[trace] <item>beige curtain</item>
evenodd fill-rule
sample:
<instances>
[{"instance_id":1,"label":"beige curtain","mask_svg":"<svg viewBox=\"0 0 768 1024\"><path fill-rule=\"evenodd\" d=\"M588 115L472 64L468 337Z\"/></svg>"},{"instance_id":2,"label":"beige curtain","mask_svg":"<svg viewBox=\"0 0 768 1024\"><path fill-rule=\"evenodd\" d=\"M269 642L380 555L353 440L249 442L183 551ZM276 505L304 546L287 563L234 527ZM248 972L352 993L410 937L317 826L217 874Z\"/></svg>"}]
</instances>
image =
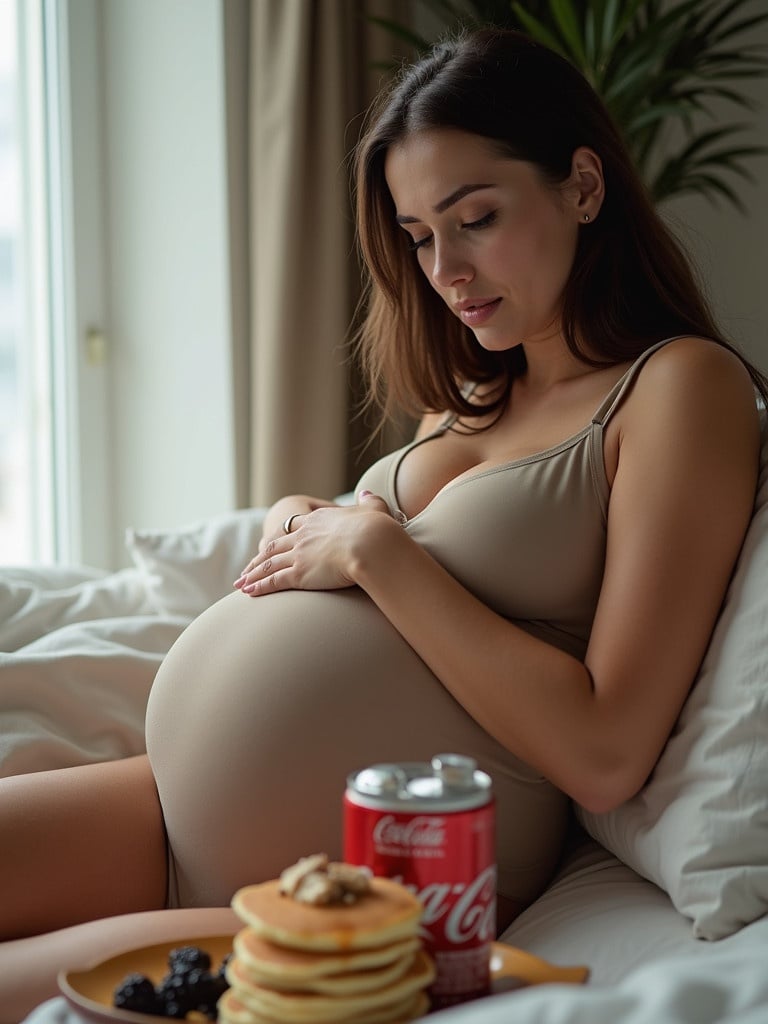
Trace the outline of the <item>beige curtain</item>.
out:
<instances>
[{"instance_id":1,"label":"beige curtain","mask_svg":"<svg viewBox=\"0 0 768 1024\"><path fill-rule=\"evenodd\" d=\"M350 200L348 158L361 124L361 116L382 76L371 64L394 50L393 38L365 18L367 13L404 19L410 5L404 0L255 0L249 5L225 0L225 26L228 55L227 110L230 146L231 248L238 483L239 504L269 504L284 494L298 491L329 497L348 489L359 469L377 453L360 451L361 425L353 422L355 386L347 345L350 324L360 290ZM247 123L247 153L240 136ZM248 103L242 103L242 91L248 85Z\"/></svg>"}]
</instances>

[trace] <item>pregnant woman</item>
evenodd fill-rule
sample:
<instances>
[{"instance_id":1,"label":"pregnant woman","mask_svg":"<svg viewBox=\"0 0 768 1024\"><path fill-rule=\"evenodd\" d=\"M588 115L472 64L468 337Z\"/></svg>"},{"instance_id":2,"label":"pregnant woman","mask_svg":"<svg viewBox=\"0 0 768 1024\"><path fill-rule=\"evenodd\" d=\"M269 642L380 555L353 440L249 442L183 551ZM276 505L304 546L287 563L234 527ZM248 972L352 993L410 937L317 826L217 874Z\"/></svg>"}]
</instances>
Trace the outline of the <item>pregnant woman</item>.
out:
<instances>
[{"instance_id":1,"label":"pregnant woman","mask_svg":"<svg viewBox=\"0 0 768 1024\"><path fill-rule=\"evenodd\" d=\"M274 876L289 863L316 850L341 853L341 794L347 773L376 761L424 759L445 749L470 754L493 776L498 805L499 925L506 925L547 883L560 852L570 800L597 812L614 807L642 788L670 733L705 652L751 513L759 463L755 387L765 395L767 383L721 338L683 255L648 200L603 104L570 64L514 32L482 31L442 45L403 75L376 105L357 153L358 234L370 276L367 317L358 342L374 399L420 414L417 439L370 468L348 508L308 496L285 497L269 511L260 548L226 597L189 625L158 672L147 710L147 757L2 781L0 789L0 934L8 940L0 950L2 1008L49 994L56 968L143 942L231 926L226 908L236 887Z\"/></svg>"}]
</instances>

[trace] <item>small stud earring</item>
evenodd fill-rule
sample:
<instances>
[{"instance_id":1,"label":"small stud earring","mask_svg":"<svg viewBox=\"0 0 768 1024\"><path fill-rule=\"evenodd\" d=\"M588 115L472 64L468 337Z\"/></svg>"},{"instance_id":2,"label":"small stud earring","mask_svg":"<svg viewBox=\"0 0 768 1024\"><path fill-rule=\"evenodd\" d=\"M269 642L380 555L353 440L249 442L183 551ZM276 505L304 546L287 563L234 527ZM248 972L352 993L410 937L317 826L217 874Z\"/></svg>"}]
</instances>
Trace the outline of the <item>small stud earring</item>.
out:
<instances>
[{"instance_id":1,"label":"small stud earring","mask_svg":"<svg viewBox=\"0 0 768 1024\"><path fill-rule=\"evenodd\" d=\"M584 215L583 219L585 223L588 223L590 220L590 218L588 214L584 214Z\"/></svg>"}]
</instances>

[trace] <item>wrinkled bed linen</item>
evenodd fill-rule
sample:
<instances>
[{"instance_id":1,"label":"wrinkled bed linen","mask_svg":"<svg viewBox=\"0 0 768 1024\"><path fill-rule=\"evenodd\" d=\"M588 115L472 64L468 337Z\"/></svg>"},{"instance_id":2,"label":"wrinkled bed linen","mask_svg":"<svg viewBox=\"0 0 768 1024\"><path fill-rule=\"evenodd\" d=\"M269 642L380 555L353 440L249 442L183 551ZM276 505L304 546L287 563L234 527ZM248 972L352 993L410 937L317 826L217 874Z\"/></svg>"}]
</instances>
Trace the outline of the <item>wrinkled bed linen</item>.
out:
<instances>
[{"instance_id":1,"label":"wrinkled bed linen","mask_svg":"<svg viewBox=\"0 0 768 1024\"><path fill-rule=\"evenodd\" d=\"M148 693L161 660L189 621L189 617L157 614L149 601L143 575L133 568L110 574L85 567L0 568L0 777L129 756L144 751L144 715Z\"/></svg>"},{"instance_id":2,"label":"wrinkled bed linen","mask_svg":"<svg viewBox=\"0 0 768 1024\"><path fill-rule=\"evenodd\" d=\"M440 1024L765 1024L768 1019L768 972L765 967L768 944L768 918L746 928L743 942L728 941L728 948L718 948L719 944L712 944L705 958L686 955L660 959L631 971L620 983L607 987L594 986L544 985L494 997L440 1013ZM84 1020L69 1009L63 999L54 999L37 1008L22 1024L80 1024ZM758 929L763 941L756 941ZM424 1019L437 1021L437 1016Z\"/></svg>"}]
</instances>

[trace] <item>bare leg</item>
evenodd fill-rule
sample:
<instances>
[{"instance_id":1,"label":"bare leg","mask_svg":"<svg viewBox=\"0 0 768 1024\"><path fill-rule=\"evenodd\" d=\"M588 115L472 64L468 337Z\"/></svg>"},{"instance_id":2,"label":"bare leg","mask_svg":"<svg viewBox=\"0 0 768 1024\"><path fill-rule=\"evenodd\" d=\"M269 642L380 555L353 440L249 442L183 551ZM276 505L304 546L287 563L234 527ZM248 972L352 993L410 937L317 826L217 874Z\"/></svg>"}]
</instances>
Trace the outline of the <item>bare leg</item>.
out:
<instances>
[{"instance_id":1,"label":"bare leg","mask_svg":"<svg viewBox=\"0 0 768 1024\"><path fill-rule=\"evenodd\" d=\"M13 1024L21 1020L42 1002L58 993L56 978L59 971L83 968L128 950L153 943L184 941L191 937L233 934L241 927L233 911L228 908L162 910L118 916L83 924L46 934L0 944L0 1024Z\"/></svg>"},{"instance_id":2,"label":"bare leg","mask_svg":"<svg viewBox=\"0 0 768 1024\"><path fill-rule=\"evenodd\" d=\"M144 755L112 762L42 772L0 779L0 941L47 932L77 923L129 912L162 908L165 904L167 865L164 828L154 780L148 760Z\"/></svg>"}]
</instances>

